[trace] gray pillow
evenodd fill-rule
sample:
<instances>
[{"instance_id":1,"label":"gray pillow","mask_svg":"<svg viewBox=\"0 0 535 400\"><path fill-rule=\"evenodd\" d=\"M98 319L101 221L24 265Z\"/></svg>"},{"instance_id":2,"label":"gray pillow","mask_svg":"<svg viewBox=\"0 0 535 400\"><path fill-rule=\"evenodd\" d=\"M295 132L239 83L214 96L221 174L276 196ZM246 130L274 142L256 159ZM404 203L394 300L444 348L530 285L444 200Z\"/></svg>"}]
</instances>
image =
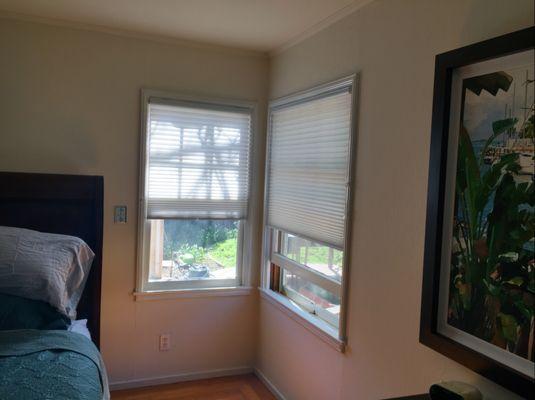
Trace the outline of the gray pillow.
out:
<instances>
[{"instance_id":1,"label":"gray pillow","mask_svg":"<svg viewBox=\"0 0 535 400\"><path fill-rule=\"evenodd\" d=\"M76 319L76 308L84 288L94 256L93 252L82 239L71 236L38 232L26 229L0 226L0 292L36 300L40 300L48 303L70 318Z\"/></svg>"}]
</instances>

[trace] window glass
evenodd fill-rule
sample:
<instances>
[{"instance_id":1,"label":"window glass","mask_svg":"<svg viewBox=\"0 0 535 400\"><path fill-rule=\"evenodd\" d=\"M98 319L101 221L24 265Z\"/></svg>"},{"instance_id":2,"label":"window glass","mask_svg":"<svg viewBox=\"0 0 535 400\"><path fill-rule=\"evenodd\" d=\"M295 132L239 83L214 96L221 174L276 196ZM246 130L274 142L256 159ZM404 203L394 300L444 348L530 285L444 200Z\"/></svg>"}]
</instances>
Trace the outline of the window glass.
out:
<instances>
[{"instance_id":1,"label":"window glass","mask_svg":"<svg viewBox=\"0 0 535 400\"><path fill-rule=\"evenodd\" d=\"M294 235L282 232L281 254L299 263L307 266L322 274L341 282L342 276L342 269L343 251L338 250L331 247L310 241Z\"/></svg>"},{"instance_id":2,"label":"window glass","mask_svg":"<svg viewBox=\"0 0 535 400\"><path fill-rule=\"evenodd\" d=\"M214 279L235 279L237 275L238 251L239 221L229 220L184 220L158 220L152 221L151 232L151 254L152 258L149 279L152 282L164 280L182 281L187 280Z\"/></svg>"}]
</instances>

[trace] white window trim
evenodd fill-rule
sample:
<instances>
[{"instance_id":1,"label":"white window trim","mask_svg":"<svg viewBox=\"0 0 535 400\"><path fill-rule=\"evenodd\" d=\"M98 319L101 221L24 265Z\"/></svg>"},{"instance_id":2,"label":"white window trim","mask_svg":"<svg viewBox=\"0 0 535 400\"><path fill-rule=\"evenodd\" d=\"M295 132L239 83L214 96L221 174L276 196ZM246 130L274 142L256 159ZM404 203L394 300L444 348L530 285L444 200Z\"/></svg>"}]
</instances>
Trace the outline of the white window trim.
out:
<instances>
[{"instance_id":1,"label":"white window trim","mask_svg":"<svg viewBox=\"0 0 535 400\"><path fill-rule=\"evenodd\" d=\"M233 295L244 292L235 289L243 287L249 287L251 282L251 273L250 269L253 231L251 214L253 209L251 204L253 185L252 179L255 162L254 163L255 134L257 130L257 106L256 102L201 96L149 89L141 89L140 144L139 171L138 235L137 246L136 290L134 292L135 299L141 299L146 292L149 299L170 298L169 293L175 293L174 297L193 297L191 292L196 291L202 292L213 291L221 295ZM245 108L249 110L251 118L251 132L249 156L249 195L247 219L241 220L238 238L238 250L236 272L236 279L216 280L201 280L149 282L150 222L147 218L147 205L145 199L146 176L147 160L146 155L148 134L147 130L148 112L148 106L151 99L155 99L170 104L188 102L194 104L203 105ZM182 291L187 295L181 296L176 294Z\"/></svg>"},{"instance_id":2,"label":"white window trim","mask_svg":"<svg viewBox=\"0 0 535 400\"><path fill-rule=\"evenodd\" d=\"M289 103L298 103L350 84L352 92L350 147L350 156L348 166L349 189L346 207L346 217L341 289L340 294L341 305L338 331L316 315L306 311L291 300L283 295L270 289L270 269L271 255L273 251L273 229L267 225L269 157L266 156L265 166L264 199L263 236L260 291L263 298L275 305L310 331L339 350L343 352L347 343L347 310L349 291L349 271L351 247L352 215L352 209L355 187L356 146L357 126L357 111L359 87L359 75L356 73L327 83L274 100L269 103L268 116L267 139L266 148L269 152L272 131L271 120L273 109ZM276 254L280 258L289 259Z\"/></svg>"},{"instance_id":3,"label":"white window trim","mask_svg":"<svg viewBox=\"0 0 535 400\"><path fill-rule=\"evenodd\" d=\"M326 310L305 297L296 291L288 287L283 287L284 295L297 304L302 308L309 313L313 315L317 315L322 320L326 322L331 325L337 329L339 328L339 322L334 315L330 313Z\"/></svg>"},{"instance_id":4,"label":"white window trim","mask_svg":"<svg viewBox=\"0 0 535 400\"><path fill-rule=\"evenodd\" d=\"M170 299L191 298L223 297L242 296L248 296L253 294L255 288L244 286L238 287L229 287L205 289L189 289L175 290L155 291L133 292L133 295L136 301L146 301Z\"/></svg>"}]
</instances>

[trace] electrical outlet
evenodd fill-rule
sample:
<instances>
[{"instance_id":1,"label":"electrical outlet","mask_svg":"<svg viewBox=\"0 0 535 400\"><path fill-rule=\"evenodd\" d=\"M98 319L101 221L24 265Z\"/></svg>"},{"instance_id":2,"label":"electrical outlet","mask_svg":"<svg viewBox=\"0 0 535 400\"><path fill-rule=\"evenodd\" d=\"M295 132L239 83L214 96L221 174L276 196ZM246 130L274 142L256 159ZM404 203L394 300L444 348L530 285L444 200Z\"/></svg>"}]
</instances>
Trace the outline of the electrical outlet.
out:
<instances>
[{"instance_id":1,"label":"electrical outlet","mask_svg":"<svg viewBox=\"0 0 535 400\"><path fill-rule=\"evenodd\" d=\"M159 338L159 351L166 351L170 350L170 345L171 335L169 334L161 334Z\"/></svg>"}]
</instances>

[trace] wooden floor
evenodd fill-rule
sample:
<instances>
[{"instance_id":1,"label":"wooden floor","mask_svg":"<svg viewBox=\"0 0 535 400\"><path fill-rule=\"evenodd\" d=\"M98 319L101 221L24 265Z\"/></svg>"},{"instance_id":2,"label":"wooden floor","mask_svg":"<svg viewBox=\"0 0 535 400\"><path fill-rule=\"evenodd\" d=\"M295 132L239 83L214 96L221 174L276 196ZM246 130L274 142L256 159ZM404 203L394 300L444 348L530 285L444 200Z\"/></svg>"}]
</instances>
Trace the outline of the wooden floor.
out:
<instances>
[{"instance_id":1,"label":"wooden floor","mask_svg":"<svg viewBox=\"0 0 535 400\"><path fill-rule=\"evenodd\" d=\"M252 374L245 375L208 379L142 388L117 391L111 392L111 400L117 400L129 399L136 400L275 400L275 398L257 377Z\"/></svg>"}]
</instances>

